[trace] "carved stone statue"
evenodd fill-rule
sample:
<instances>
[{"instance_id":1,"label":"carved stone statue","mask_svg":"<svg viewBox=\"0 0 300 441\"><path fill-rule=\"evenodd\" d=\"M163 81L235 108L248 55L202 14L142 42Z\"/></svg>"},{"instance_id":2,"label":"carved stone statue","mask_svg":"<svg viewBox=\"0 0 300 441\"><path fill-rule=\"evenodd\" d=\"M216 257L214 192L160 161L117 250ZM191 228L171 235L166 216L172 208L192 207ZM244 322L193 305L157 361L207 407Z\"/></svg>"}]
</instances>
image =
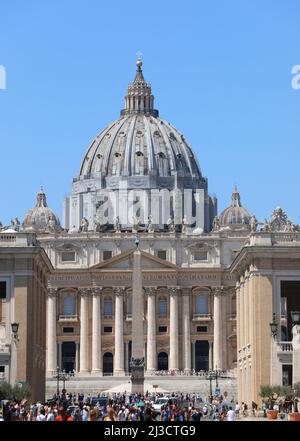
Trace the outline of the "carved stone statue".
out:
<instances>
[{"instance_id":1,"label":"carved stone statue","mask_svg":"<svg viewBox=\"0 0 300 441\"><path fill-rule=\"evenodd\" d=\"M147 229L148 233L153 233L154 231L154 225L152 223L152 218L151 213L148 218Z\"/></svg>"},{"instance_id":2,"label":"carved stone statue","mask_svg":"<svg viewBox=\"0 0 300 441\"><path fill-rule=\"evenodd\" d=\"M175 232L175 226L173 217L170 217L167 222L167 224L169 232L173 232L171 233Z\"/></svg>"},{"instance_id":3,"label":"carved stone statue","mask_svg":"<svg viewBox=\"0 0 300 441\"><path fill-rule=\"evenodd\" d=\"M79 231L82 232L87 232L88 230L89 225L89 221L84 217L82 220L81 218L80 227Z\"/></svg>"},{"instance_id":4,"label":"carved stone statue","mask_svg":"<svg viewBox=\"0 0 300 441\"><path fill-rule=\"evenodd\" d=\"M188 222L187 221L186 216L184 216L182 220L182 233L186 233L187 231Z\"/></svg>"},{"instance_id":5,"label":"carved stone statue","mask_svg":"<svg viewBox=\"0 0 300 441\"><path fill-rule=\"evenodd\" d=\"M117 233L121 232L121 226L119 216L117 216L114 221L114 226L116 234Z\"/></svg>"},{"instance_id":6,"label":"carved stone statue","mask_svg":"<svg viewBox=\"0 0 300 441\"><path fill-rule=\"evenodd\" d=\"M133 233L137 233L139 228L140 222L138 218L137 218L135 214L132 218L132 231Z\"/></svg>"},{"instance_id":7,"label":"carved stone statue","mask_svg":"<svg viewBox=\"0 0 300 441\"><path fill-rule=\"evenodd\" d=\"M213 222L213 230L216 231L220 230L220 222L218 217L216 217L218 216L214 217Z\"/></svg>"},{"instance_id":8,"label":"carved stone statue","mask_svg":"<svg viewBox=\"0 0 300 441\"><path fill-rule=\"evenodd\" d=\"M250 219L250 230L253 232L255 232L257 229L258 222L255 216L256 215L252 215Z\"/></svg>"},{"instance_id":9,"label":"carved stone statue","mask_svg":"<svg viewBox=\"0 0 300 441\"><path fill-rule=\"evenodd\" d=\"M295 231L296 228L294 224L289 220L287 220L286 223L284 231L288 232L292 232Z\"/></svg>"},{"instance_id":10,"label":"carved stone statue","mask_svg":"<svg viewBox=\"0 0 300 441\"><path fill-rule=\"evenodd\" d=\"M265 221L262 226L261 231L263 231L267 232L271 230L270 225L270 224L267 220L266 218Z\"/></svg>"},{"instance_id":11,"label":"carved stone statue","mask_svg":"<svg viewBox=\"0 0 300 441\"><path fill-rule=\"evenodd\" d=\"M12 227L15 231L19 231L20 229L20 222L16 216L14 219L11 219L11 223Z\"/></svg>"},{"instance_id":12,"label":"carved stone statue","mask_svg":"<svg viewBox=\"0 0 300 441\"><path fill-rule=\"evenodd\" d=\"M0 230L1 232L4 228L2 223L0 220Z\"/></svg>"},{"instance_id":13,"label":"carved stone statue","mask_svg":"<svg viewBox=\"0 0 300 441\"><path fill-rule=\"evenodd\" d=\"M48 221L48 231L51 233L55 232L56 226L56 222L55 218L53 214L50 214Z\"/></svg>"}]
</instances>

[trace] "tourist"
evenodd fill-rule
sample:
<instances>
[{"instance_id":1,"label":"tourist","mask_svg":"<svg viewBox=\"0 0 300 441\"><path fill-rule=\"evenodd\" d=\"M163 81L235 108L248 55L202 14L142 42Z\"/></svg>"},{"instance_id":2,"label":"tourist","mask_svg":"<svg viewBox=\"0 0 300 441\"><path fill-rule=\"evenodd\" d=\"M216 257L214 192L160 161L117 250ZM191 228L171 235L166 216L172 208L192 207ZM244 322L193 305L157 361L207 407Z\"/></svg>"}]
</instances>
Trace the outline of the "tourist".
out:
<instances>
[{"instance_id":1,"label":"tourist","mask_svg":"<svg viewBox=\"0 0 300 441\"><path fill-rule=\"evenodd\" d=\"M228 412L227 413L227 421L235 421L235 413L230 405Z\"/></svg>"}]
</instances>

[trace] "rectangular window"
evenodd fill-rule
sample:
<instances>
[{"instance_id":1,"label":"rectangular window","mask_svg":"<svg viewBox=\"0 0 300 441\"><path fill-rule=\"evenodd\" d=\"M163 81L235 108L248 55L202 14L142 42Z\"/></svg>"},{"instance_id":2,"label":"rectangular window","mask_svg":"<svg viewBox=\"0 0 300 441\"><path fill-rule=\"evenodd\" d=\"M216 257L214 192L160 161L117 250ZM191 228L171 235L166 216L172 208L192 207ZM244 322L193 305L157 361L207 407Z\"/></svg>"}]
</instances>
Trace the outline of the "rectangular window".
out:
<instances>
[{"instance_id":1,"label":"rectangular window","mask_svg":"<svg viewBox=\"0 0 300 441\"><path fill-rule=\"evenodd\" d=\"M61 261L64 262L74 262L76 260L75 251L65 251L61 253Z\"/></svg>"},{"instance_id":2,"label":"rectangular window","mask_svg":"<svg viewBox=\"0 0 300 441\"><path fill-rule=\"evenodd\" d=\"M108 326L104 326L104 333L112 333L112 327Z\"/></svg>"},{"instance_id":3,"label":"rectangular window","mask_svg":"<svg viewBox=\"0 0 300 441\"><path fill-rule=\"evenodd\" d=\"M206 333L207 331L207 326L197 326L197 333Z\"/></svg>"},{"instance_id":4,"label":"rectangular window","mask_svg":"<svg viewBox=\"0 0 300 441\"><path fill-rule=\"evenodd\" d=\"M165 299L160 299L159 302L159 316L162 317L166 317L167 315L167 300Z\"/></svg>"},{"instance_id":5,"label":"rectangular window","mask_svg":"<svg viewBox=\"0 0 300 441\"><path fill-rule=\"evenodd\" d=\"M208 299L206 295L197 295L196 298L196 314L203 315L209 314L208 313Z\"/></svg>"},{"instance_id":6,"label":"rectangular window","mask_svg":"<svg viewBox=\"0 0 300 441\"><path fill-rule=\"evenodd\" d=\"M108 260L112 258L112 251L105 250L107 251L103 251L103 260Z\"/></svg>"},{"instance_id":7,"label":"rectangular window","mask_svg":"<svg viewBox=\"0 0 300 441\"><path fill-rule=\"evenodd\" d=\"M292 370L293 366L291 365L282 365L282 385L285 386L292 386Z\"/></svg>"},{"instance_id":8,"label":"rectangular window","mask_svg":"<svg viewBox=\"0 0 300 441\"><path fill-rule=\"evenodd\" d=\"M167 326L159 326L158 328L158 332L161 333L166 333L167 331Z\"/></svg>"},{"instance_id":9,"label":"rectangular window","mask_svg":"<svg viewBox=\"0 0 300 441\"><path fill-rule=\"evenodd\" d=\"M194 251L193 256L194 261L198 262L199 261L207 261L207 251Z\"/></svg>"},{"instance_id":10,"label":"rectangular window","mask_svg":"<svg viewBox=\"0 0 300 441\"><path fill-rule=\"evenodd\" d=\"M4 281L0 281L0 299L6 299L6 282Z\"/></svg>"},{"instance_id":11,"label":"rectangular window","mask_svg":"<svg viewBox=\"0 0 300 441\"><path fill-rule=\"evenodd\" d=\"M4 373L5 371L5 366L1 365L0 368L0 373Z\"/></svg>"},{"instance_id":12,"label":"rectangular window","mask_svg":"<svg viewBox=\"0 0 300 441\"><path fill-rule=\"evenodd\" d=\"M112 300L110 299L106 299L104 302L104 316L112 316Z\"/></svg>"},{"instance_id":13,"label":"rectangular window","mask_svg":"<svg viewBox=\"0 0 300 441\"><path fill-rule=\"evenodd\" d=\"M74 332L74 328L72 327L63 327L63 332L66 333L73 333Z\"/></svg>"},{"instance_id":14,"label":"rectangular window","mask_svg":"<svg viewBox=\"0 0 300 441\"><path fill-rule=\"evenodd\" d=\"M158 250L157 253L157 257L163 260L167 260L167 251L165 250Z\"/></svg>"}]
</instances>

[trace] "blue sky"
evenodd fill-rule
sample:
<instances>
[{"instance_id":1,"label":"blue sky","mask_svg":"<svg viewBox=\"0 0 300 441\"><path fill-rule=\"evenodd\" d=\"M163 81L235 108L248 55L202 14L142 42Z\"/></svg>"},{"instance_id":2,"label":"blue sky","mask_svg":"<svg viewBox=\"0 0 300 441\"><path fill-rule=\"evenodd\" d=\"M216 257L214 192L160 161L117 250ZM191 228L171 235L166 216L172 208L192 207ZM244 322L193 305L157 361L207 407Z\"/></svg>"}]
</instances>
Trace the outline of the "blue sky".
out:
<instances>
[{"instance_id":1,"label":"blue sky","mask_svg":"<svg viewBox=\"0 0 300 441\"><path fill-rule=\"evenodd\" d=\"M143 51L144 77L151 83L161 117L172 123L184 134L196 153L204 176L208 177L209 191L218 197L219 211L228 205L234 184L238 185L244 205L262 221L278 205L282 206L295 223L300 223L299 182L300 137L299 133L300 91L291 87L292 67L300 63L299 40L300 2L296 0L226 0L207 1L195 0L177 1L171 0L144 2L133 0L108 2L92 0L2 0L0 4L0 64L6 68L7 88L0 91L0 220L7 224L13 215L23 219L25 212L34 205L36 194L41 184L45 187L49 204L61 218L63 197L70 191L72 178L78 174L81 159L93 136L119 116L128 82L134 78L136 51Z\"/></svg>"}]
</instances>

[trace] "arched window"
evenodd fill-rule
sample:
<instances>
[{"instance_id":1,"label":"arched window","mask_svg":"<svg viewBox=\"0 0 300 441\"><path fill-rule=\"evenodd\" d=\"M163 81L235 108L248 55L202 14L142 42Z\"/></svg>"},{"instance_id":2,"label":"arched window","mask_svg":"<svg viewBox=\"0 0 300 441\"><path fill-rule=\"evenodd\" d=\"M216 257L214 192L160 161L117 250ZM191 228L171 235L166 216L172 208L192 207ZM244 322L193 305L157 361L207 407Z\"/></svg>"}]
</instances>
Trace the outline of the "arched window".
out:
<instances>
[{"instance_id":1,"label":"arched window","mask_svg":"<svg viewBox=\"0 0 300 441\"><path fill-rule=\"evenodd\" d=\"M195 313L205 315L203 314L208 314L208 297L205 295L197 295L196 298L196 309Z\"/></svg>"},{"instance_id":2,"label":"arched window","mask_svg":"<svg viewBox=\"0 0 300 441\"><path fill-rule=\"evenodd\" d=\"M110 298L105 298L104 301L104 316L112 316L112 299Z\"/></svg>"},{"instance_id":3,"label":"arched window","mask_svg":"<svg viewBox=\"0 0 300 441\"><path fill-rule=\"evenodd\" d=\"M160 298L158 304L158 313L160 317L166 317L167 315L167 299L163 298Z\"/></svg>"},{"instance_id":4,"label":"arched window","mask_svg":"<svg viewBox=\"0 0 300 441\"><path fill-rule=\"evenodd\" d=\"M64 297L63 304L63 315L69 316L77 314L76 313L76 304L75 297L72 295L68 295Z\"/></svg>"}]
</instances>

